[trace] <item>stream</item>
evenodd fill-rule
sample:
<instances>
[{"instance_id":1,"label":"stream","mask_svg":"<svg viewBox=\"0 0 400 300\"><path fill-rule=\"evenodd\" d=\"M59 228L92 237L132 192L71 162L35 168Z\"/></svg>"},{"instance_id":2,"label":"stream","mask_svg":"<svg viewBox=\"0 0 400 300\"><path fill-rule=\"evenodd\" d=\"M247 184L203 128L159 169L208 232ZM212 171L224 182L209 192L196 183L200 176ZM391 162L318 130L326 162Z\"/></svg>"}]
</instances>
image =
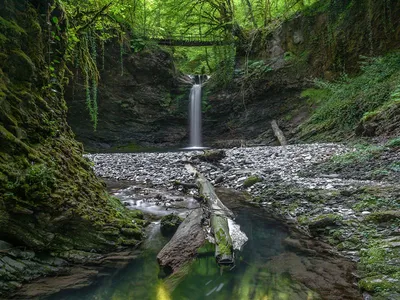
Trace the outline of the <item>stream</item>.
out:
<instances>
[{"instance_id":1,"label":"stream","mask_svg":"<svg viewBox=\"0 0 400 300\"><path fill-rule=\"evenodd\" d=\"M161 234L159 228L159 222L153 222L148 229L148 238L143 247L144 251L139 258L134 261L126 268L86 289L58 295L51 299L114 299L136 299L140 300L149 299L278 299L286 300L307 299L319 299L316 294L300 283L291 280L289 274L274 274L268 267L268 262L271 258L285 251L281 243L288 235L286 229L275 221L267 218L249 207L243 207L234 211L237 215L237 222L248 236L249 240L242 252L238 254L236 267L232 270L220 270L216 264L214 256L207 256L196 259L185 277L179 280L178 284L158 278L159 268L156 259L157 254L167 241ZM168 285L176 286L172 292L168 292Z\"/></svg>"},{"instance_id":2,"label":"stream","mask_svg":"<svg viewBox=\"0 0 400 300\"><path fill-rule=\"evenodd\" d=\"M147 227L147 238L141 248L141 254L125 268L114 272L111 276L106 276L93 285L82 289L61 292L49 298L50 300L61 299L69 300L110 299L166 300L173 299L264 299L272 300L351 299L361 299L356 297L342 297L348 293L338 283L344 275L341 269L346 268L335 262L328 262L326 258L322 258L297 249L290 249L284 242L291 236L288 227L279 221L272 219L266 211L244 203L240 199L242 194L230 189L218 189L219 198L236 214L236 221L249 238L242 251L236 254L236 265L232 270L218 268L213 255L201 255L188 267L183 269L182 273L172 277L160 278L160 271L156 258L157 254L168 241L160 232L160 221L154 221ZM150 200L136 200L135 193L141 188L134 186L120 189L118 183L108 182L114 195L118 196L126 205L131 205L153 215L155 219L172 212L182 215L188 214L187 207L191 208L196 207L196 202L190 197L177 199L180 205L167 209ZM146 195L152 199L157 190L146 189ZM325 268L331 270L327 280L322 276ZM338 298L322 296L333 292L337 294ZM165 191L169 199L177 197Z\"/></svg>"}]
</instances>

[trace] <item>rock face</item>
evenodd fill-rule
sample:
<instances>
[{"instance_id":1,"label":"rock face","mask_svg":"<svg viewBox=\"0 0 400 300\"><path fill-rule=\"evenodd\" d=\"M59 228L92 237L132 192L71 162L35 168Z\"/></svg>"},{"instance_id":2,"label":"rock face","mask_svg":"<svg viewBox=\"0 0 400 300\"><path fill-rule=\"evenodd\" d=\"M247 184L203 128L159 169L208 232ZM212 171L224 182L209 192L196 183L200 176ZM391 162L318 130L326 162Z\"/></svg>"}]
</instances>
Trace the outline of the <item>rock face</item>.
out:
<instances>
[{"instance_id":1,"label":"rock face","mask_svg":"<svg viewBox=\"0 0 400 300\"><path fill-rule=\"evenodd\" d=\"M54 1L1 1L0 6L0 21L1 33L6 32L7 40L1 39L0 47L0 241L1 249L0 256L0 299L10 294L24 283L40 276L51 275L60 270L60 266L74 260L77 252L89 258L94 256L92 252L103 253L127 246L137 245L141 236L141 219L133 225L132 220L140 215L126 210L118 200L110 197L106 192L103 184L94 174L89 163L82 155L82 145L73 140L73 134L66 122L66 105L59 92L62 87L50 80L47 62L47 53L43 44L48 42L46 33L49 27L40 16ZM124 234L124 228L136 231L136 236ZM55 70L56 79L59 70ZM57 50L62 51L61 45Z\"/></svg>"},{"instance_id":2,"label":"rock face","mask_svg":"<svg viewBox=\"0 0 400 300\"><path fill-rule=\"evenodd\" d=\"M159 49L144 50L138 53L132 53L130 49L124 49L128 53L123 56L123 64L120 58L121 47L116 42L106 46L104 61L104 68L101 72L101 77L98 89L99 120L97 130L94 131L86 105L85 91L82 87L83 80L79 75L67 90L66 100L69 108L68 113L68 122L71 126L78 140L84 143L85 149L106 149L125 145L127 151L145 147L163 147L180 146L186 138L187 132L187 110L190 85L179 85L177 79L179 75L174 66L171 55L166 51Z\"/></svg>"}]
</instances>

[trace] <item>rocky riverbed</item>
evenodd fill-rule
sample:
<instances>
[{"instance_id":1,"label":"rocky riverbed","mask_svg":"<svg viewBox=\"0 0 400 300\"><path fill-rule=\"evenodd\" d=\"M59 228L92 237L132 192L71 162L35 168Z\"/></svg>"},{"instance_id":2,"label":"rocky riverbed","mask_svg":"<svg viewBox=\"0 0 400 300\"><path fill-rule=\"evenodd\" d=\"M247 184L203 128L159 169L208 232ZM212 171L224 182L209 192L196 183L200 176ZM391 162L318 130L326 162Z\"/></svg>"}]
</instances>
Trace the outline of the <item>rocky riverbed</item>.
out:
<instances>
[{"instance_id":1,"label":"rocky riverbed","mask_svg":"<svg viewBox=\"0 0 400 300\"><path fill-rule=\"evenodd\" d=\"M371 293L378 299L400 299L399 259L400 255L399 204L400 187L395 173L386 180L370 180L371 176L362 177L362 167L356 167L352 177L351 167L344 168L345 176L340 172L341 168L329 168L332 157L358 156L356 149L336 144L314 144L276 147L237 148L225 150L225 157L213 162L199 159L200 152L135 153L127 154L91 154L87 156L93 163L97 175L114 180L128 180L136 185L125 199L126 205L134 207L145 203L149 206L157 207L160 212L176 208L178 202L191 201L180 196L185 188L176 183L194 183L194 178L186 171L185 164L191 163L217 187L231 188L243 192L247 201L269 211L314 238L331 244L343 255L358 263L359 285L365 293L367 299ZM383 157L391 160L398 155L398 148L390 148ZM189 189L186 193L195 193Z\"/></svg>"}]
</instances>

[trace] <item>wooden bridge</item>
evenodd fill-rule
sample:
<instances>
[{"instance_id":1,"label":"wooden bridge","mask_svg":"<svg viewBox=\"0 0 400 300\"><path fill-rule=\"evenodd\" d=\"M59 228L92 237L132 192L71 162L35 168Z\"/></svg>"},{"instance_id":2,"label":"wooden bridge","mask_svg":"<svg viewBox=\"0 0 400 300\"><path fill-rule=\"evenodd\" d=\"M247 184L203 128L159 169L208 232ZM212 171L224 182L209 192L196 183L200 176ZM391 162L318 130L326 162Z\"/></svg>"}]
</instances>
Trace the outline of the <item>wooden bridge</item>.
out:
<instances>
[{"instance_id":1,"label":"wooden bridge","mask_svg":"<svg viewBox=\"0 0 400 300\"><path fill-rule=\"evenodd\" d=\"M188 47L211 46L215 46L228 45L233 43L233 40L223 39L225 38L214 36L207 36L196 34L169 35L161 35L149 32L144 35L145 39L153 41L160 45L169 46L184 46Z\"/></svg>"}]
</instances>

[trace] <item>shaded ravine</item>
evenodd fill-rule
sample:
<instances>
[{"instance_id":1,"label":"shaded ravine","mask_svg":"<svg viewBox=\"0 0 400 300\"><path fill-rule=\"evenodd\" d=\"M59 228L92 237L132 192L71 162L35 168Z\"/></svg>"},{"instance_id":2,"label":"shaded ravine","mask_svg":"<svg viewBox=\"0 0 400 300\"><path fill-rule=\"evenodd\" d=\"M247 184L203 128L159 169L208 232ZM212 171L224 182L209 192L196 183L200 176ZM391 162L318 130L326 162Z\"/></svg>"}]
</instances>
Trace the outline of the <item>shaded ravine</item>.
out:
<instances>
[{"instance_id":1,"label":"shaded ravine","mask_svg":"<svg viewBox=\"0 0 400 300\"><path fill-rule=\"evenodd\" d=\"M152 222L148 228L148 237L142 248L142 253L125 268L116 272L111 276L101 279L94 286L70 292L66 291L55 295L48 299L89 299L245 299L306 299L362 299L348 275L355 269L353 264L331 254L324 254L329 248L310 241L305 244L306 237L292 231L282 222L271 218L268 212L244 203L243 194L227 189L218 189L219 196L237 215L236 221L249 237L249 241L237 256L237 266L232 270L222 272L216 265L214 256L201 256L187 269L183 278L175 279L160 279L156 255L168 240L160 234L158 221ZM114 189L114 193L126 203L134 200L128 195L133 186L120 190ZM163 214L163 210L155 207L153 212L159 216ZM152 205L150 196L145 206L147 212Z\"/></svg>"}]
</instances>

